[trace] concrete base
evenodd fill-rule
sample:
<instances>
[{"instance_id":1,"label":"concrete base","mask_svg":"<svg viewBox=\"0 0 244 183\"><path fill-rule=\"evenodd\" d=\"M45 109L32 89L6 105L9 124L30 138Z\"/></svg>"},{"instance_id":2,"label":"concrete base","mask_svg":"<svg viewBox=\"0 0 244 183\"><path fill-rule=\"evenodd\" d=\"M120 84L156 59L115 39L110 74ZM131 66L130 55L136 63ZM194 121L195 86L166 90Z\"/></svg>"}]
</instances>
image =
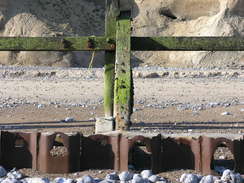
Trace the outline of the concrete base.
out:
<instances>
[{"instance_id":1,"label":"concrete base","mask_svg":"<svg viewBox=\"0 0 244 183\"><path fill-rule=\"evenodd\" d=\"M97 118L96 121L95 128L95 132L96 134L103 133L111 132L115 130L115 119L112 117L107 117L105 118Z\"/></svg>"}]
</instances>

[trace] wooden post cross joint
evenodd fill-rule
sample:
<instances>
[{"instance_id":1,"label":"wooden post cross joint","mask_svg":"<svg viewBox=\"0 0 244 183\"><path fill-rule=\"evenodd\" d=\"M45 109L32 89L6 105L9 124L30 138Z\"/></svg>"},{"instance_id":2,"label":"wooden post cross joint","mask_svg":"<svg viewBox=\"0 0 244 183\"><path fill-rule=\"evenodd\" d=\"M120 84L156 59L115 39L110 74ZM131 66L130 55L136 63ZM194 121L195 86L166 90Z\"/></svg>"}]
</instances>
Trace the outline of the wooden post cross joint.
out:
<instances>
[{"instance_id":1,"label":"wooden post cross joint","mask_svg":"<svg viewBox=\"0 0 244 183\"><path fill-rule=\"evenodd\" d=\"M114 128L118 130L127 130L131 124L130 117L132 113L133 103L133 87L132 82L131 57L131 18L132 0L107 0L106 5L106 17L105 30L106 36L115 37L116 47L115 51L105 51L105 76L104 103L105 117L108 118L114 117L115 121L115 125Z\"/></svg>"}]
</instances>

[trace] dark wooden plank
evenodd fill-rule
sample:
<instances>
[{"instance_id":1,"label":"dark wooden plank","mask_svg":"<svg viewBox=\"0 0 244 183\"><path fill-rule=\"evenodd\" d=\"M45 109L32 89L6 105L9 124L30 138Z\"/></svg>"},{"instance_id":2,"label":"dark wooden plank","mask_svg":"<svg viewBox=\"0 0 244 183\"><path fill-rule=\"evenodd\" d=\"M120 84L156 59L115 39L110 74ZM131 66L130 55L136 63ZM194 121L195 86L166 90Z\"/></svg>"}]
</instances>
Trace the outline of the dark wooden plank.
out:
<instances>
[{"instance_id":1,"label":"dark wooden plank","mask_svg":"<svg viewBox=\"0 0 244 183\"><path fill-rule=\"evenodd\" d=\"M135 51L164 51L168 50L173 51L244 51L244 38L242 37L132 37L132 50Z\"/></svg>"},{"instance_id":2,"label":"dark wooden plank","mask_svg":"<svg viewBox=\"0 0 244 183\"><path fill-rule=\"evenodd\" d=\"M113 117L113 105L114 89L115 61L115 50L113 51L105 51L105 64L104 69L105 67L104 76L104 107L105 117ZM119 14L118 0L106 0L106 5L105 26L105 34L108 38L108 42L112 42L112 43L116 42L111 38L116 38L116 18Z\"/></svg>"}]
</instances>

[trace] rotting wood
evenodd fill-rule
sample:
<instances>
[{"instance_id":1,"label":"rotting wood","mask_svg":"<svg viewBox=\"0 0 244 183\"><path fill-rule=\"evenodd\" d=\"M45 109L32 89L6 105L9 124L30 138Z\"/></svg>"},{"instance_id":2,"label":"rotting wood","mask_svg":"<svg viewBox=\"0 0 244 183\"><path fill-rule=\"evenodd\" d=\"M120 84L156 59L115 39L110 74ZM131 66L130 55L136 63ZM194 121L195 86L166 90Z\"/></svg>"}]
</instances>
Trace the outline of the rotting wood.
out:
<instances>
[{"instance_id":1,"label":"rotting wood","mask_svg":"<svg viewBox=\"0 0 244 183\"><path fill-rule=\"evenodd\" d=\"M115 44L112 40L110 41L109 42L107 37L97 37L92 36L88 37L0 37L0 51L91 51L96 50L94 51L111 50L115 50Z\"/></svg>"},{"instance_id":2,"label":"rotting wood","mask_svg":"<svg viewBox=\"0 0 244 183\"><path fill-rule=\"evenodd\" d=\"M244 51L244 38L242 37L132 37L132 50L135 51L163 51L167 50L172 51Z\"/></svg>"},{"instance_id":3,"label":"rotting wood","mask_svg":"<svg viewBox=\"0 0 244 183\"><path fill-rule=\"evenodd\" d=\"M104 107L105 117L113 117L113 105L114 89L115 61L115 50L113 51L105 51L105 64L104 69L105 67L104 76ZM106 5L105 26L105 35L108 37L107 40L108 43L115 43L110 37L116 37L116 19L119 14L118 1L119 0L106 0Z\"/></svg>"},{"instance_id":4,"label":"rotting wood","mask_svg":"<svg viewBox=\"0 0 244 183\"><path fill-rule=\"evenodd\" d=\"M131 29L130 10L125 12L121 12L118 18L116 27L117 31L116 36L116 51L115 74L115 86L114 95L115 93L114 100L114 111L116 123L116 130L127 130L131 124L130 117L132 113L133 103L133 86L132 81L131 58Z\"/></svg>"}]
</instances>

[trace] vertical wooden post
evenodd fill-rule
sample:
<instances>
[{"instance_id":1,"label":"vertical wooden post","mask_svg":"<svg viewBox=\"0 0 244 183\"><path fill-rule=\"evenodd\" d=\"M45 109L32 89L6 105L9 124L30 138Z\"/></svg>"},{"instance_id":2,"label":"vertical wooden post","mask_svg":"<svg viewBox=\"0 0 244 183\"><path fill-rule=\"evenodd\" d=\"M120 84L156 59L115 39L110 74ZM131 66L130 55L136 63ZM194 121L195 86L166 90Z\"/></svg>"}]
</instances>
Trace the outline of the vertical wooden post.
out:
<instances>
[{"instance_id":1,"label":"vertical wooden post","mask_svg":"<svg viewBox=\"0 0 244 183\"><path fill-rule=\"evenodd\" d=\"M113 107L114 87L114 81L115 69L114 71L115 63L115 51L105 51L105 62L104 83L104 106L105 118L108 117L113 117ZM108 43L110 41L109 37L115 38L116 36L116 17L118 16L119 12L118 3L119 5L118 0L106 0L106 5L105 26L105 35L107 38Z\"/></svg>"},{"instance_id":2,"label":"vertical wooden post","mask_svg":"<svg viewBox=\"0 0 244 183\"><path fill-rule=\"evenodd\" d=\"M121 11L117 19L116 28L116 52L115 73L114 106L114 112L116 123L116 130L127 130L131 124L130 117L132 113L133 105L133 82L132 78L131 59L131 10L127 11Z\"/></svg>"}]
</instances>

